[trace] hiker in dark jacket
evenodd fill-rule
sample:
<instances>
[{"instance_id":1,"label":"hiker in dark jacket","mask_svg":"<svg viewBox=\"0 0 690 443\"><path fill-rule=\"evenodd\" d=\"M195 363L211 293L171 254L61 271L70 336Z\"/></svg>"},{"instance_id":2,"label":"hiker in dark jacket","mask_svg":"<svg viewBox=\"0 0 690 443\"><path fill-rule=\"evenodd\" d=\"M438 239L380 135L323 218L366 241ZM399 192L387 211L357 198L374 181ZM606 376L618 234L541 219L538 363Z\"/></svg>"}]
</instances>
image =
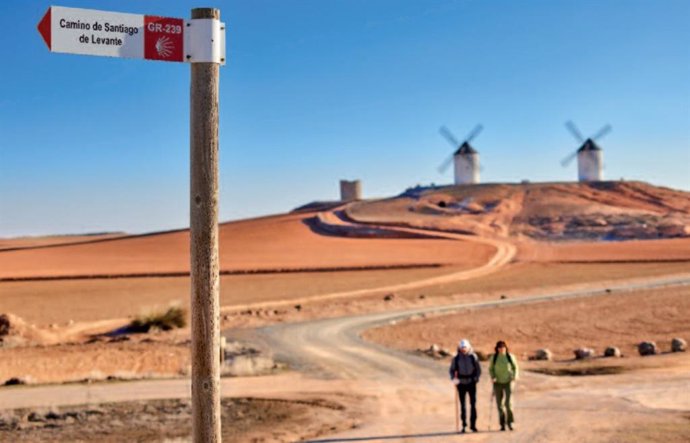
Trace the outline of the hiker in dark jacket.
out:
<instances>
[{"instance_id":1,"label":"hiker in dark jacket","mask_svg":"<svg viewBox=\"0 0 690 443\"><path fill-rule=\"evenodd\" d=\"M476 423L477 419L476 402L476 384L478 383L481 373L481 367L477 356L473 351L470 342L466 339L462 339L459 344L457 354L453 359L449 370L450 378L456 386L458 391L461 407L462 431L464 433L467 427L465 398L469 393L470 401L470 428L473 432L477 432Z\"/></svg>"},{"instance_id":2,"label":"hiker in dark jacket","mask_svg":"<svg viewBox=\"0 0 690 443\"><path fill-rule=\"evenodd\" d=\"M493 384L493 391L495 395L498 409L501 431L505 431L506 424L512 432L514 419L512 404L512 398L513 384L518 376L519 370L516 358L508 350L506 342L501 340L496 343L495 352L489 359L489 372L491 376Z\"/></svg>"}]
</instances>

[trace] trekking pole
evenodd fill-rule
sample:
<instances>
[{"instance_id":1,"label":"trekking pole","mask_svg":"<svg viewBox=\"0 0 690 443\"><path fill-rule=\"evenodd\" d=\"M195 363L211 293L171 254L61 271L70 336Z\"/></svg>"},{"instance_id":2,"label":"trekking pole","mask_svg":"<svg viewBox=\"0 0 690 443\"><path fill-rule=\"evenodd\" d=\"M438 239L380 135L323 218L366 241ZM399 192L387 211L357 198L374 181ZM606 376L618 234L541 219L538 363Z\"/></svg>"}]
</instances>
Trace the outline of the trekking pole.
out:
<instances>
[{"instance_id":1,"label":"trekking pole","mask_svg":"<svg viewBox=\"0 0 690 443\"><path fill-rule=\"evenodd\" d=\"M515 412L514 410L515 404L515 396L517 385L516 381L514 378L511 390L511 410L513 411L513 415ZM514 419L514 415L513 416L513 421Z\"/></svg>"},{"instance_id":2,"label":"trekking pole","mask_svg":"<svg viewBox=\"0 0 690 443\"><path fill-rule=\"evenodd\" d=\"M491 431L492 423L492 417L493 405L495 394L495 390L493 382L491 385L491 398L489 404L490 411L489 412L489 425L488 430Z\"/></svg>"},{"instance_id":3,"label":"trekking pole","mask_svg":"<svg viewBox=\"0 0 690 443\"><path fill-rule=\"evenodd\" d=\"M458 409L459 397L457 386L453 385L455 386L453 388L455 393L454 397L455 407L455 424L456 432L460 433L459 432L459 413Z\"/></svg>"}]
</instances>

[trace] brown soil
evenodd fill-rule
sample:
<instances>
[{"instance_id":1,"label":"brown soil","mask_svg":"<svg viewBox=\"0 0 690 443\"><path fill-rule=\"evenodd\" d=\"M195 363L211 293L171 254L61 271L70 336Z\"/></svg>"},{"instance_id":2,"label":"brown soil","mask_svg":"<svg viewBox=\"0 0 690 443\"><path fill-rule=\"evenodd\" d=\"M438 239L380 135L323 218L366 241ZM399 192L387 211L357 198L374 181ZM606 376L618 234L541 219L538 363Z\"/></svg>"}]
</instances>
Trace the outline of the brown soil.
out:
<instances>
[{"instance_id":1,"label":"brown soil","mask_svg":"<svg viewBox=\"0 0 690 443\"><path fill-rule=\"evenodd\" d=\"M81 235L48 236L38 237L0 238L0 251L12 249L20 249L35 248L49 246L62 245L100 241L106 239L110 239L127 236L123 233L102 233L104 234Z\"/></svg>"},{"instance_id":2,"label":"brown soil","mask_svg":"<svg viewBox=\"0 0 690 443\"><path fill-rule=\"evenodd\" d=\"M84 332L105 332L123 326L126 321L85 322L86 331L78 324L38 330L53 337L44 344L69 340L75 343L55 346L25 347L21 346L0 348L0 383L12 377L28 378L37 383L46 383L88 379L166 377L184 375L189 363L187 343L188 329L156 334L133 334L127 342L104 338L87 344L88 336ZM295 307L232 310L223 315L222 328L247 328L283 322L297 322L315 319L432 305L497 299L501 289L518 288L516 276L523 276L522 284L527 286L531 280L524 278L533 266L532 278L537 282L540 275L561 276L560 280L580 283L615 276L619 273L619 278L632 274L638 276L670 273L678 264L665 265L651 264L603 265L605 269L591 265L569 265L548 265L545 272L542 265L519 265L506 276L499 275L499 281L478 283L469 280L467 290L484 290L449 296L435 295L433 287L422 300L417 293L396 295L389 302L380 296L312 303ZM417 347L425 347L434 342L442 343L440 335L448 334L451 341L459 332L452 332L453 321L441 317L425 322L430 325L428 329L420 323L411 323L416 331L425 334L418 337L403 334L410 349ZM478 315L486 317L487 324L493 325L514 308L503 308L496 311L480 311L471 314L473 319ZM577 335L573 342L563 341L561 357L571 357L572 347L582 345L593 346L588 337ZM568 309L574 306L578 309L591 301L587 300L576 303L559 304L547 313L562 312L554 325L569 315ZM521 334L529 333L530 329L524 329L524 318L531 318L534 307L522 307L511 321L519 321ZM533 344L520 335L520 344L526 346L523 352L531 352L540 346L559 348L549 343L542 345ZM612 307L618 326L631 318L623 310L620 314ZM47 305L63 315L74 314L69 310L59 310L60 304L70 306L64 301ZM628 334L623 328L620 336L604 336L611 344L622 345L614 342ZM628 294L608 296L604 299L627 301ZM666 329L659 329L654 337L660 334L664 341L671 340L665 334ZM629 346L646 337L629 336ZM579 324L568 320L567 332ZM98 313L99 303L93 303L93 312ZM488 351L490 346L481 342L483 351ZM545 286L536 289L540 291L555 289ZM558 335L552 341L560 343L562 338ZM106 297L105 300L118 300L118 297ZM648 326L653 332L657 322ZM682 303L677 308L682 314ZM471 331L473 336L482 332ZM25 341L13 343L24 345ZM436 330L442 326L442 333Z\"/></svg>"},{"instance_id":3,"label":"brown soil","mask_svg":"<svg viewBox=\"0 0 690 443\"><path fill-rule=\"evenodd\" d=\"M619 243L541 244L521 240L524 235L540 238L538 230L550 233L561 215L616 218L623 214L636 220L684 220L690 207L687 193L635 184L619 184L614 191L594 186L557 184L528 186L494 185L445 189L446 194L424 195L410 211L411 198L353 205L350 216L363 219L516 238L522 242L521 260L491 275L396 292L387 302L380 294L294 304L306 296L391 285L484 265L497 248L471 241L427 239L362 239L317 235L303 221L315 213L283 215L221 225L221 263L224 270L269 270L342 267L447 264L443 268L373 271L224 276L222 280L223 327L253 327L266 324L465 301L493 300L504 294L510 298L604 282L690 272L690 262L687 253L688 240ZM64 343L52 346L20 346L0 349L0 379L27 376L37 382L89 379L185 375L189 358L186 329L169 334L136 336L127 341L105 340L79 344L64 344L65 340L85 340L84 334L94 328L113 329L146 307L166 305L172 301L189 302L187 277L0 282L0 312L12 312L26 319L25 331L38 331L31 325L59 325L42 329ZM633 355L636 341L655 338L665 351L672 336L690 337L687 319L690 307L686 288L671 288L556 302L467 312L457 315L432 317L367 332L367 338L405 349L423 348L434 342L452 349L460 336L470 337L478 349L488 351L498 336L508 340L514 352L523 357L540 347L550 347L559 359L571 358L574 347L618 345L626 355ZM188 271L188 232L179 231L75 245L0 252L0 277L72 276L173 273ZM108 421L99 416L81 428L79 412L62 423L7 419L0 424L0 441L5 423L25 423L10 436L32 441L53 438L72 440L97 435L99 440L120 440L124 432L129 440L167 437L166 428L176 432L169 437L186 439L188 421L183 403L163 402L148 409L132 404L108 406ZM426 380L435 387L425 392L414 378L403 391L398 380L375 380L365 386L373 366L362 364L348 392L380 396L379 423L371 423L365 435L381 432L413 432L429 418L437 429L448 424L439 414L448 405L439 395L442 380ZM248 410L231 405L249 419L245 434L226 436L226 441L261 439L268 441L293 441L353 426L337 408L279 402L257 406L252 402ZM474 201L462 217L441 208L434 199L464 200L471 190ZM530 395L538 395L545 378L558 379L552 386L569 387L569 378L529 374ZM238 380L238 387L254 386L277 398L288 386L270 386L260 379ZM302 394L324 388L324 380L306 380L288 387ZM594 424L599 436L626 439L603 418ZM651 439L675 438L682 420L654 422L669 428ZM538 422L542 398L533 398L531 417ZM598 407L604 412L615 398L605 392ZM544 422L550 431L564 417L552 416ZM597 418L594 412L574 424L579 428ZM618 361L657 361L676 355L647 359L623 359ZM408 412L407 403L429 415ZM243 420L227 414L225 424ZM567 407L583 407L575 397ZM597 262L593 263L556 263L569 260ZM146 383L180 382L185 380L159 380ZM70 319L85 323L66 326ZM548 404L561 404L563 396ZM370 358L381 356L368 349ZM256 309L257 302L270 304ZM631 377L628 373L609 377ZM595 263L613 260L624 263Z\"/></svg>"},{"instance_id":4,"label":"brown soil","mask_svg":"<svg viewBox=\"0 0 690 443\"><path fill-rule=\"evenodd\" d=\"M518 243L517 261L530 262L650 262L657 261L661 262L684 261L690 263L690 238L647 240L616 242L593 242L549 243L530 241L522 241Z\"/></svg>"},{"instance_id":5,"label":"brown soil","mask_svg":"<svg viewBox=\"0 0 690 443\"><path fill-rule=\"evenodd\" d=\"M489 184L457 186L426 190L402 197L357 203L346 208L347 214L358 222L397 224L435 229L471 232L479 235L524 236L539 239L578 240L689 237L690 233L690 193L656 186L640 182L612 182L582 183Z\"/></svg>"},{"instance_id":6,"label":"brown soil","mask_svg":"<svg viewBox=\"0 0 690 443\"><path fill-rule=\"evenodd\" d=\"M23 282L0 282L0 312L11 312L32 323L42 326L53 324L63 325L71 320L76 322L128 317L139 314L142 310L177 302L184 306L189 304L189 277L171 277L161 278L146 278L99 279ZM369 288L388 284L401 283L443 274L463 269L455 267L449 268L440 268L374 271L360 271L221 276L220 291L221 306L234 306L267 301L283 301L318 294Z\"/></svg>"},{"instance_id":7,"label":"brown soil","mask_svg":"<svg viewBox=\"0 0 690 443\"><path fill-rule=\"evenodd\" d=\"M551 286L570 285L601 281L618 281L633 277L643 277L690 272L690 263L615 263L599 264L520 263L511 265L491 275L460 282L435 285L417 290L400 291L390 303L382 304L380 295L302 304L300 312L291 306L276 308L280 312L263 316L262 322L257 322L257 316L251 316L251 323L245 318L225 324L225 327L258 325L279 321L298 321L314 318L406 306L406 300L417 303L424 302L417 297L424 293L426 302L444 303L443 297L453 297L452 301L488 299L529 289L539 291ZM70 321L85 322L132 317L147 309L178 303L185 307L189 302L189 279L185 277L48 281L36 282L0 282L0 312L12 312L31 324L41 327L52 325L63 327ZM366 271L226 276L221 277L221 306L228 308L263 302L283 302L308 296L347 290L361 289L406 282L456 271L463 268L435 268L406 270Z\"/></svg>"},{"instance_id":8,"label":"brown soil","mask_svg":"<svg viewBox=\"0 0 690 443\"><path fill-rule=\"evenodd\" d=\"M481 277L467 281L436 286L420 291L400 294L404 296L413 296L421 292L429 296L444 296L456 294L468 294L479 293L485 296L497 296L503 294L511 295L511 293L530 291L539 292L551 287L578 285L596 282L617 281L622 281L634 278L640 278L690 272L690 262L656 262L649 263L518 263L510 265L492 275Z\"/></svg>"},{"instance_id":9,"label":"brown soil","mask_svg":"<svg viewBox=\"0 0 690 443\"><path fill-rule=\"evenodd\" d=\"M365 332L366 338L388 346L411 350L428 347L432 342L448 349L455 349L458 339L468 337L476 349L491 353L496 340L502 339L507 341L512 352L524 359L538 348L549 348L558 359L573 359L573 350L579 347L591 347L601 354L606 346L618 346L625 356L636 356L636 343L645 340L655 340L662 351L670 351L670 342L673 337L690 337L690 324L687 320L690 312L690 290L687 286L662 289L613 294L589 299L572 300L507 307L493 310L468 311L456 314L430 317L422 320L405 322Z\"/></svg>"},{"instance_id":10,"label":"brown soil","mask_svg":"<svg viewBox=\"0 0 690 443\"><path fill-rule=\"evenodd\" d=\"M29 410L21 409L0 413L0 441L38 442L67 441L74 442L117 442L126 441L149 442L176 442L191 441L191 408L189 400L158 400L145 402L112 403L95 406L68 407L39 410ZM222 441L283 442L300 441L345 429L353 424L342 405L336 402L316 399L296 400L245 398L224 398L222 402Z\"/></svg>"},{"instance_id":11,"label":"brown soil","mask_svg":"<svg viewBox=\"0 0 690 443\"><path fill-rule=\"evenodd\" d=\"M409 265L448 264L471 267L483 264L494 252L494 248L483 244L454 240L428 239L357 239L318 235L303 222L314 214L291 214L227 223L220 226L220 261L222 270L270 270ZM0 252L0 278L19 278L65 276L162 274L189 272L189 235L187 230L123 238L108 241L86 244L26 250Z\"/></svg>"}]
</instances>

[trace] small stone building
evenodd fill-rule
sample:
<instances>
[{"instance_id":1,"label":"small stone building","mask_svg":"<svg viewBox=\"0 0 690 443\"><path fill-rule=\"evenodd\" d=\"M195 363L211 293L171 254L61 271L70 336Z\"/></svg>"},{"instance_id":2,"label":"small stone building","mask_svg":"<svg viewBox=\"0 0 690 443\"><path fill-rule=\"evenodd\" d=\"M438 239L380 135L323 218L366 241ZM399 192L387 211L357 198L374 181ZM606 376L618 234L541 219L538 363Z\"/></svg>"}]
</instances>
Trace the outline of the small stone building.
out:
<instances>
[{"instance_id":1,"label":"small stone building","mask_svg":"<svg viewBox=\"0 0 690 443\"><path fill-rule=\"evenodd\" d=\"M362 198L361 181L359 180L347 181L349 180L340 180L340 189L341 201L350 201L359 200Z\"/></svg>"}]
</instances>

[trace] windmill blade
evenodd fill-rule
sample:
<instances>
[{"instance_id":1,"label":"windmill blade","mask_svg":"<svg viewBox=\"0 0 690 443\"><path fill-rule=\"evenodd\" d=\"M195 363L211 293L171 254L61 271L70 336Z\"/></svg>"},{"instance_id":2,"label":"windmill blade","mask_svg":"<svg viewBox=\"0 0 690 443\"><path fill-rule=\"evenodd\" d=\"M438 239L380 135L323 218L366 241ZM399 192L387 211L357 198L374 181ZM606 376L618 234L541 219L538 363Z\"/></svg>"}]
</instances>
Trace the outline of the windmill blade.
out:
<instances>
[{"instance_id":1,"label":"windmill blade","mask_svg":"<svg viewBox=\"0 0 690 443\"><path fill-rule=\"evenodd\" d=\"M576 139L579 142L584 144L585 140L581 133L572 121L568 120L565 124L566 127Z\"/></svg>"},{"instance_id":2,"label":"windmill blade","mask_svg":"<svg viewBox=\"0 0 690 443\"><path fill-rule=\"evenodd\" d=\"M455 148L457 148L460 144L460 143L454 136L447 127L443 126L439 129L440 134Z\"/></svg>"},{"instance_id":3,"label":"windmill blade","mask_svg":"<svg viewBox=\"0 0 690 443\"><path fill-rule=\"evenodd\" d=\"M592 138L592 140L596 140L601 138L608 134L612 129L611 125L607 124L598 131Z\"/></svg>"},{"instance_id":4,"label":"windmill blade","mask_svg":"<svg viewBox=\"0 0 690 443\"><path fill-rule=\"evenodd\" d=\"M439 173L443 174L446 171L453 161L454 155L451 155L437 168Z\"/></svg>"},{"instance_id":5,"label":"windmill blade","mask_svg":"<svg viewBox=\"0 0 690 443\"><path fill-rule=\"evenodd\" d=\"M483 130L483 125L479 124L466 136L465 141L469 143L472 140Z\"/></svg>"},{"instance_id":6,"label":"windmill blade","mask_svg":"<svg viewBox=\"0 0 690 443\"><path fill-rule=\"evenodd\" d=\"M561 161L561 166L563 167L567 167L577 155L578 153L577 149L576 151L575 151L566 157L562 160Z\"/></svg>"}]
</instances>

